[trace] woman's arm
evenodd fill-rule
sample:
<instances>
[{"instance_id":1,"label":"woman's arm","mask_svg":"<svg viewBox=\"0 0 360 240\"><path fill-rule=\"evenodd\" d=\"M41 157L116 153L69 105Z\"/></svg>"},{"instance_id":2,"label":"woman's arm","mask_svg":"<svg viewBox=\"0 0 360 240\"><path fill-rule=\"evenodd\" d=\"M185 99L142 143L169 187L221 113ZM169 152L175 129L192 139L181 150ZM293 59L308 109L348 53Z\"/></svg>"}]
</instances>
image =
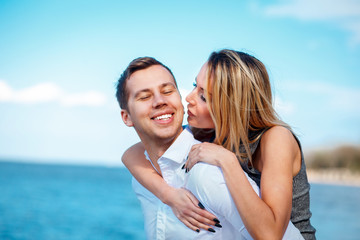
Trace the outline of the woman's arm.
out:
<instances>
[{"instance_id":1,"label":"woman's arm","mask_svg":"<svg viewBox=\"0 0 360 240\"><path fill-rule=\"evenodd\" d=\"M202 209L198 206L199 202L188 190L181 188L179 189L169 186L159 174L155 170L148 160L146 160L144 153L144 148L141 143L137 143L128 149L122 156L122 161L134 177L147 189L151 192L163 202L171 207L176 217L192 230L197 231L201 228L206 230L210 229L208 225L215 225L214 219L216 218L214 215Z\"/></svg>"},{"instance_id":2,"label":"woman's arm","mask_svg":"<svg viewBox=\"0 0 360 240\"><path fill-rule=\"evenodd\" d=\"M264 134L261 141L259 150L254 158L256 159L256 168L262 172L260 191L261 193L261 199L254 191L246 177L234 153L231 152L220 146L214 144L204 143L194 146L192 151L189 156L189 161L185 166L190 169L197 161L205 161L211 164L214 164L222 168L225 180L228 188L246 227L250 234L256 239L281 239L286 229L290 219L292 204L292 180L295 169L300 169L300 165L293 166L297 161L301 161L300 151L295 139L290 131L282 127L273 127Z\"/></svg>"},{"instance_id":3,"label":"woman's arm","mask_svg":"<svg viewBox=\"0 0 360 240\"><path fill-rule=\"evenodd\" d=\"M122 161L123 163L134 177L147 189L151 192L161 200L164 201L167 195L165 191L169 191L171 187L166 183L153 167L150 163L145 157L144 152L145 150L141 142L139 142L126 150L122 157Z\"/></svg>"}]
</instances>

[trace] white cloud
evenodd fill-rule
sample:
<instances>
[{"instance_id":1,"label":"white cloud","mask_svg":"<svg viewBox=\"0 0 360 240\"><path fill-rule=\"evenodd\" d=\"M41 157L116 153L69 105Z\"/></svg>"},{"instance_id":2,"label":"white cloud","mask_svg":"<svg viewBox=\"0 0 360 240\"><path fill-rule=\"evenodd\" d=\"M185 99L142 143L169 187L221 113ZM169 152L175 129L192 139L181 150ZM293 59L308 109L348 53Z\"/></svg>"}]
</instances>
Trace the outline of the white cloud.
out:
<instances>
[{"instance_id":1,"label":"white cloud","mask_svg":"<svg viewBox=\"0 0 360 240\"><path fill-rule=\"evenodd\" d=\"M285 16L292 17L303 20L327 20L348 18L360 16L360 2L353 0L294 0L292 1L288 1L281 4L270 6L265 9L265 13L272 16Z\"/></svg>"},{"instance_id":2,"label":"white cloud","mask_svg":"<svg viewBox=\"0 0 360 240\"><path fill-rule=\"evenodd\" d=\"M9 85L5 83L7 82L1 81L0 82L0 102L3 101L10 101L13 95L13 92Z\"/></svg>"},{"instance_id":3,"label":"white cloud","mask_svg":"<svg viewBox=\"0 0 360 240\"><path fill-rule=\"evenodd\" d=\"M274 106L276 111L280 116L291 115L295 112L295 107L293 103L289 102L285 102L280 98L281 97L275 96L274 102Z\"/></svg>"},{"instance_id":4,"label":"white cloud","mask_svg":"<svg viewBox=\"0 0 360 240\"><path fill-rule=\"evenodd\" d=\"M185 99L186 97L192 90L185 89L181 88L183 89L179 89L179 91L182 97L182 103L185 109L186 109L188 103L187 103Z\"/></svg>"},{"instance_id":5,"label":"white cloud","mask_svg":"<svg viewBox=\"0 0 360 240\"><path fill-rule=\"evenodd\" d=\"M75 94L69 95L64 96L61 100L61 103L66 106L101 106L105 104L106 100L105 96L102 94L98 92L93 91L89 91L89 92Z\"/></svg>"},{"instance_id":6,"label":"white cloud","mask_svg":"<svg viewBox=\"0 0 360 240\"><path fill-rule=\"evenodd\" d=\"M0 102L10 102L24 104L33 104L49 102L55 102L59 103L64 106L101 106L105 104L106 98L104 94L94 91L83 92L72 94L67 93L57 85L53 83L43 83L39 84L23 89L19 90L15 90L4 81L0 81Z\"/></svg>"},{"instance_id":7,"label":"white cloud","mask_svg":"<svg viewBox=\"0 0 360 240\"><path fill-rule=\"evenodd\" d=\"M353 35L350 41L351 45L356 45L360 43L360 18L356 21L348 22L344 24L344 27L349 30L349 31L353 33Z\"/></svg>"},{"instance_id":8,"label":"white cloud","mask_svg":"<svg viewBox=\"0 0 360 240\"><path fill-rule=\"evenodd\" d=\"M297 81L287 85L283 88L294 91L303 92L307 95L315 95L319 99L325 99L331 108L335 111L342 111L351 112L359 114L360 112L360 88L355 88L357 87L351 88L345 87L323 82L315 82Z\"/></svg>"},{"instance_id":9,"label":"white cloud","mask_svg":"<svg viewBox=\"0 0 360 240\"><path fill-rule=\"evenodd\" d=\"M269 6L265 9L265 14L269 16L287 17L291 17L297 19L303 20L318 21L325 21L329 22L334 23L347 30L353 33L353 35L351 40L352 44L360 44L360 1L356 0L294 0L292 1L284 1L280 4Z\"/></svg>"},{"instance_id":10,"label":"white cloud","mask_svg":"<svg viewBox=\"0 0 360 240\"><path fill-rule=\"evenodd\" d=\"M38 103L45 102L54 101L59 98L62 94L62 90L56 85L52 83L42 83L22 90L17 91L13 91L12 99L14 102L25 103Z\"/></svg>"},{"instance_id":11,"label":"white cloud","mask_svg":"<svg viewBox=\"0 0 360 240\"><path fill-rule=\"evenodd\" d=\"M182 88L180 89L179 90L182 97L182 103L184 107L185 114L184 115L183 121L183 125L186 125L187 123L187 104L188 104L185 99L187 95L192 91L187 89Z\"/></svg>"}]
</instances>

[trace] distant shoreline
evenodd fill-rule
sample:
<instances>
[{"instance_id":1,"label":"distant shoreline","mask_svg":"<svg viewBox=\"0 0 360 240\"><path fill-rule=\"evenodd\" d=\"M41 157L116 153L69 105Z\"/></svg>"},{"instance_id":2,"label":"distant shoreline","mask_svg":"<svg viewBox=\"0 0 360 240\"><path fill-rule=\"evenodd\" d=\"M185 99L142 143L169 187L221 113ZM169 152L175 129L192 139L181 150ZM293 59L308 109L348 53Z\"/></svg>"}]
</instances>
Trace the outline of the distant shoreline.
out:
<instances>
[{"instance_id":1,"label":"distant shoreline","mask_svg":"<svg viewBox=\"0 0 360 240\"><path fill-rule=\"evenodd\" d=\"M353 186L360 187L360 173L356 173L352 172L347 169L328 169L324 170L324 169L321 170L307 169L307 174L309 182L312 183L327 184L336 185Z\"/></svg>"},{"instance_id":2,"label":"distant shoreline","mask_svg":"<svg viewBox=\"0 0 360 240\"><path fill-rule=\"evenodd\" d=\"M316 170L311 168L307 168L307 174L309 183L334 185L351 186L360 187L360 172L355 173L350 171L347 169L318 169ZM117 168L125 168L121 165L117 166L113 166L84 164L74 164L76 163L71 164L67 163L51 162L39 162L23 161L19 160L15 161L7 160L0 159L0 163L7 164L22 164L39 165L58 166L81 167L86 167Z\"/></svg>"}]
</instances>

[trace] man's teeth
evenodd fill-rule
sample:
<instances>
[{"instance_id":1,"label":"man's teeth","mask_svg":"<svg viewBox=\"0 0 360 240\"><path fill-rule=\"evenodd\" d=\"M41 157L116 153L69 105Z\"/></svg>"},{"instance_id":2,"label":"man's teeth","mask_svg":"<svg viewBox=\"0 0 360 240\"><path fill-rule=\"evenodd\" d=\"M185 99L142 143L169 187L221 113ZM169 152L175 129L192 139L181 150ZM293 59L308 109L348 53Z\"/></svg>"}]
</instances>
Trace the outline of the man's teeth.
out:
<instances>
[{"instance_id":1,"label":"man's teeth","mask_svg":"<svg viewBox=\"0 0 360 240\"><path fill-rule=\"evenodd\" d=\"M160 120L172 118L170 117L173 115L169 114L166 114L159 116L153 119L157 120Z\"/></svg>"}]
</instances>

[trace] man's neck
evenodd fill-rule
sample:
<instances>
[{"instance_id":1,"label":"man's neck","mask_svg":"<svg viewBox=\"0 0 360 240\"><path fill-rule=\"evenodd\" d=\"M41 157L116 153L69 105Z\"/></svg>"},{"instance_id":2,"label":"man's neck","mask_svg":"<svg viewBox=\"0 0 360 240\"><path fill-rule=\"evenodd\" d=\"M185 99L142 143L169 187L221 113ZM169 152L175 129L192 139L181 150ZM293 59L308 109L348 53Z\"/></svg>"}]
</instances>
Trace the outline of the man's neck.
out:
<instances>
[{"instance_id":1,"label":"man's neck","mask_svg":"<svg viewBox=\"0 0 360 240\"><path fill-rule=\"evenodd\" d=\"M158 159L162 156L175 140L177 138L172 139L167 141L153 141L146 144L145 142L144 144L145 148L149 156L153 163L157 162Z\"/></svg>"},{"instance_id":2,"label":"man's neck","mask_svg":"<svg viewBox=\"0 0 360 240\"><path fill-rule=\"evenodd\" d=\"M148 140L142 139L142 143L143 143L148 155L150 159L157 168L158 168L157 160L166 152L168 148L172 145L183 130L181 130L177 135L172 138L164 139L146 139Z\"/></svg>"}]
</instances>

